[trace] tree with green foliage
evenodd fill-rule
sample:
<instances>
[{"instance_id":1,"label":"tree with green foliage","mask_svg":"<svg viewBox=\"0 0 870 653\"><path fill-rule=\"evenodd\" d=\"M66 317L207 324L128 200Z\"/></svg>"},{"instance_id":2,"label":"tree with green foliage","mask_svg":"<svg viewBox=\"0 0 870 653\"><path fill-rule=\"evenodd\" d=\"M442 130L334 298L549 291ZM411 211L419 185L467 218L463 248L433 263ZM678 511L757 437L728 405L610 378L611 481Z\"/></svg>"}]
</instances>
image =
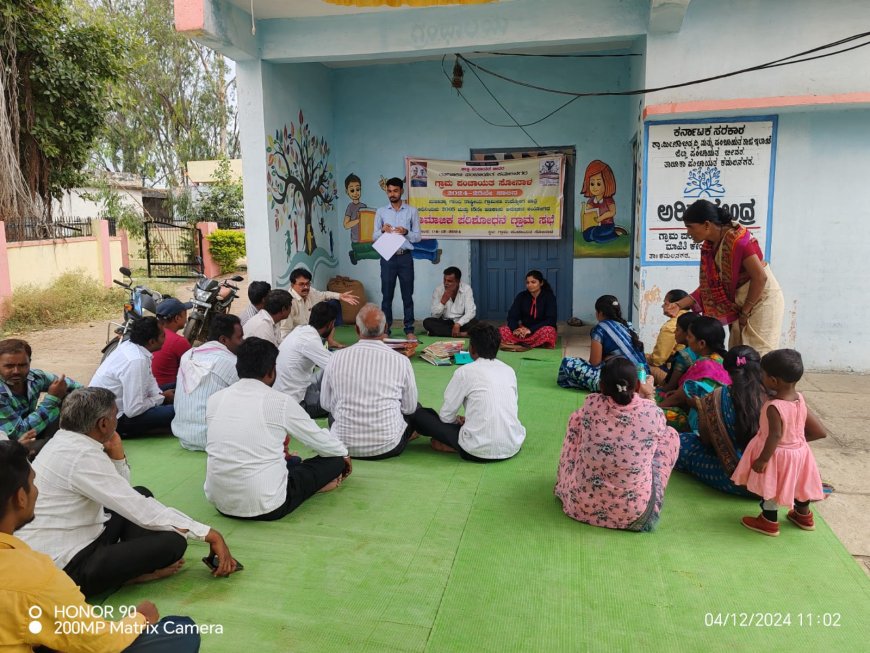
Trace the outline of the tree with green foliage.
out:
<instances>
[{"instance_id":1,"label":"tree with green foliage","mask_svg":"<svg viewBox=\"0 0 870 653\"><path fill-rule=\"evenodd\" d=\"M187 184L187 161L239 156L239 143L233 95L235 91L234 81L229 64L221 55L175 31L172 0L73 0L92 23L107 24L124 33L128 48L126 55L129 65L118 89L118 104L110 114L95 157L97 166L108 169L133 173L157 184L173 188Z\"/></svg>"},{"instance_id":2,"label":"tree with green foliage","mask_svg":"<svg viewBox=\"0 0 870 653\"><path fill-rule=\"evenodd\" d=\"M221 229L244 227L243 191L241 182L233 177L229 160L223 157L212 176L212 182L203 190L194 212L195 221L215 221Z\"/></svg>"},{"instance_id":3,"label":"tree with green foliage","mask_svg":"<svg viewBox=\"0 0 870 653\"><path fill-rule=\"evenodd\" d=\"M0 0L0 196L0 218L9 221L35 215L50 217L51 198L60 196L64 189L81 185L85 179L84 170L96 138L103 128L107 114L114 108L113 84L125 75L124 37L110 25L91 22L80 16L64 0Z\"/></svg>"}]
</instances>

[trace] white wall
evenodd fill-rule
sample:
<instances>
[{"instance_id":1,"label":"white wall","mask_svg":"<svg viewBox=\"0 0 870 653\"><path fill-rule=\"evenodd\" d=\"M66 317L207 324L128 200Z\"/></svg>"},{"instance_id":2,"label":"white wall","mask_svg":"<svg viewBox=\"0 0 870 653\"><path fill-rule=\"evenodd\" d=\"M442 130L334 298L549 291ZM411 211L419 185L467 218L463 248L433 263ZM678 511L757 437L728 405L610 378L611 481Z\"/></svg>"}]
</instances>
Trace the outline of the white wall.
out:
<instances>
[{"instance_id":1,"label":"white wall","mask_svg":"<svg viewBox=\"0 0 870 653\"><path fill-rule=\"evenodd\" d=\"M720 74L781 58L865 31L870 23L870 2L862 0L691 0L680 31L672 34L649 34L647 41L647 86L651 88ZM647 104L701 100L794 95L821 95L870 90L870 46L833 57L751 73L702 84L659 92L646 97Z\"/></svg>"},{"instance_id":2,"label":"white wall","mask_svg":"<svg viewBox=\"0 0 870 653\"><path fill-rule=\"evenodd\" d=\"M806 106L800 109L763 108L728 113L715 110L715 101L739 98L844 94L870 91L870 47L845 54L804 64L751 73L716 82L656 93L646 97L646 106L669 102L712 101L709 110L685 115L692 118L760 114L779 114L771 239L771 267L784 290L786 308L781 345L799 349L809 369L870 371L870 351L866 346L870 309L864 300L867 295L862 263L866 260L870 235L870 208L853 190L864 188L870 175L870 108L839 108L835 105ZM650 87L708 76L777 58L855 34L870 22L870 3L862 1L815 2L808 0L722 3L714 0L692 0L680 33L647 37L646 85ZM663 294L673 287L693 291L697 284L697 267L644 267L639 274L641 338L652 343L663 318L660 311Z\"/></svg>"}]
</instances>

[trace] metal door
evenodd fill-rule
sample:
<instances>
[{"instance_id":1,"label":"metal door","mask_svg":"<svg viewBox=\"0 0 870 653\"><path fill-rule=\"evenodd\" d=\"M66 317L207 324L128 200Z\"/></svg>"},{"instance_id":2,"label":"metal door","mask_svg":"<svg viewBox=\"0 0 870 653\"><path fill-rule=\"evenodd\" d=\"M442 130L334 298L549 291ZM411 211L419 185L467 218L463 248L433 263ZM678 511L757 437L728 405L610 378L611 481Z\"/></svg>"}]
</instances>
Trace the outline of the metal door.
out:
<instances>
[{"instance_id":1,"label":"metal door","mask_svg":"<svg viewBox=\"0 0 870 653\"><path fill-rule=\"evenodd\" d=\"M471 282L479 319L504 320L516 294L525 289L525 275L528 270L537 269L543 273L555 292L558 304L557 320L567 320L573 313L573 204L576 157L574 146L542 148L471 149L471 159L490 158L514 158L559 153L566 155L566 162L563 195L562 238L555 240L509 240L479 239L471 241Z\"/></svg>"}]
</instances>

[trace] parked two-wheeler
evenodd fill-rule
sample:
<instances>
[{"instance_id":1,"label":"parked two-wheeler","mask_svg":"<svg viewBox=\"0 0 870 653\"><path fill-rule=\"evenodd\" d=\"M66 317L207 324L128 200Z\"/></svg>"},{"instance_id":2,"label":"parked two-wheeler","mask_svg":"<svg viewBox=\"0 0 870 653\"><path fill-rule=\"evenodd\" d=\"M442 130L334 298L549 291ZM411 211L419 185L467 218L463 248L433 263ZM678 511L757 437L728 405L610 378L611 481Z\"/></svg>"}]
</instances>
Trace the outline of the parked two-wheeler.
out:
<instances>
[{"instance_id":1,"label":"parked two-wheeler","mask_svg":"<svg viewBox=\"0 0 870 653\"><path fill-rule=\"evenodd\" d=\"M156 316L157 304L165 297L160 293L150 289L143 285L134 285L131 271L126 267L120 267L119 272L125 277L125 281L112 280L114 283L128 291L129 295L128 301L124 305L122 321L120 323L110 322L107 328L107 341L105 346L102 350L102 361L115 350L120 343L128 339L130 327L135 320L149 315Z\"/></svg>"},{"instance_id":2,"label":"parked two-wheeler","mask_svg":"<svg viewBox=\"0 0 870 653\"><path fill-rule=\"evenodd\" d=\"M237 275L227 280L221 281L207 277L200 273L193 291L193 308L189 314L188 319L183 331L183 335L192 345L206 340L210 327L211 321L214 315L228 313L233 302L238 295L239 287L234 285L230 281L236 282L243 281L243 277Z\"/></svg>"}]
</instances>

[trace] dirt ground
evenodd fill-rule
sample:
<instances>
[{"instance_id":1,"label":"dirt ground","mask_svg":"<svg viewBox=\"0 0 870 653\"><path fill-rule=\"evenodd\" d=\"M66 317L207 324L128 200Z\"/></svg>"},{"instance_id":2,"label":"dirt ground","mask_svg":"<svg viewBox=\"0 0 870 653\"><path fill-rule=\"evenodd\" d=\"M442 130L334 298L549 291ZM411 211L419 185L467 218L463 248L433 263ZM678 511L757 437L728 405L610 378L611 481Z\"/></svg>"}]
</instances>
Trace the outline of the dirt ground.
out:
<instances>
[{"instance_id":1,"label":"dirt ground","mask_svg":"<svg viewBox=\"0 0 870 653\"><path fill-rule=\"evenodd\" d=\"M87 384L98 367L102 356L101 351L109 339L114 336L109 327L110 320L97 320L67 327L13 334L28 341L33 349L32 367L65 374L77 381ZM240 288L237 299L233 303L231 313L240 314L248 306L247 291L248 280L246 272L239 273L246 278L242 282L234 283ZM193 279L178 286L174 295L182 301L188 301L192 295ZM123 307L119 305L117 315L111 319L116 322L120 321ZM223 275L221 280L233 275ZM147 278L140 282L147 284Z\"/></svg>"}]
</instances>

